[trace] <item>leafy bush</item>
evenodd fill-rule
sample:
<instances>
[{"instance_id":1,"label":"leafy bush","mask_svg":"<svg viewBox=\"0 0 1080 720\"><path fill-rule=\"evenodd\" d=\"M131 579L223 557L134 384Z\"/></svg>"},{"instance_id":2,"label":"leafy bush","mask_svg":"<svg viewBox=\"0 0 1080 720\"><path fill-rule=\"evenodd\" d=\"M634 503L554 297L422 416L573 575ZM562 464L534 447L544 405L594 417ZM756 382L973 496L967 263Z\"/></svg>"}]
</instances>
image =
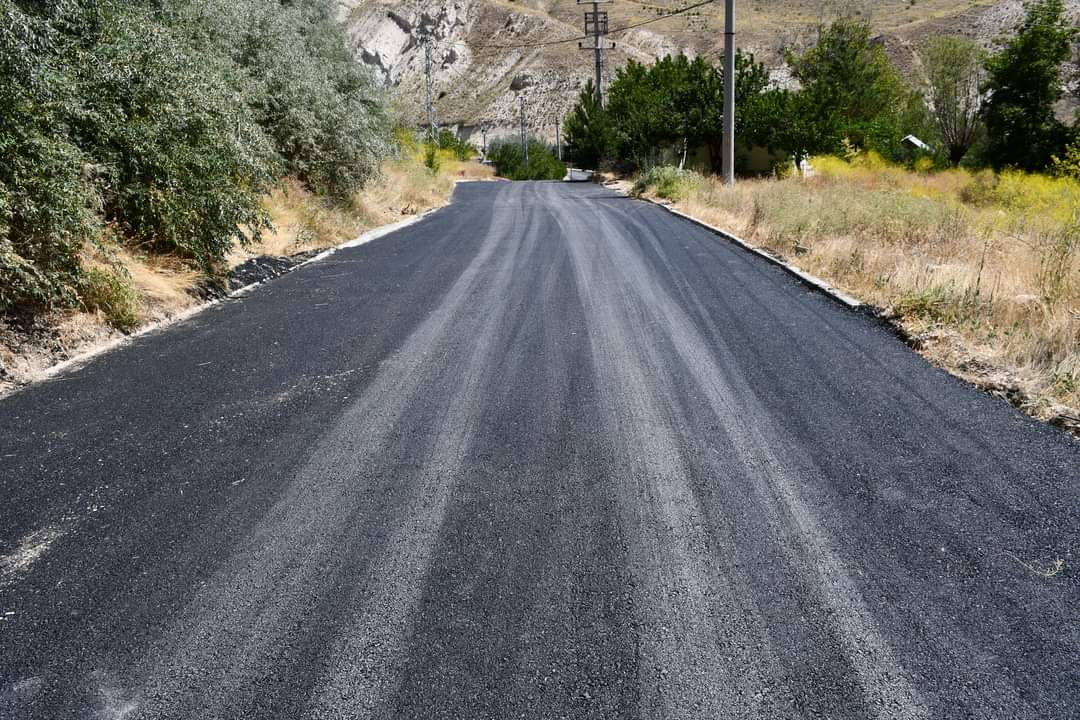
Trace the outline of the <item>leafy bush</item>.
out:
<instances>
[{"instance_id":1,"label":"leafy bush","mask_svg":"<svg viewBox=\"0 0 1080 720\"><path fill-rule=\"evenodd\" d=\"M1080 180L1080 136L1078 136L1065 150L1061 157L1054 155L1051 161L1051 169L1056 176L1071 178L1075 180Z\"/></svg>"},{"instance_id":2,"label":"leafy bush","mask_svg":"<svg viewBox=\"0 0 1080 720\"><path fill-rule=\"evenodd\" d=\"M562 180L566 174L566 167L553 153L551 147L536 139L530 138L528 142L528 163L526 163L521 144L511 141L494 142L489 149L488 155L494 164L498 175L511 180Z\"/></svg>"},{"instance_id":3,"label":"leafy bush","mask_svg":"<svg viewBox=\"0 0 1080 720\"><path fill-rule=\"evenodd\" d=\"M0 99L0 189L0 311L16 305L47 307L74 303L80 270L79 251L83 244L93 238L100 224L94 209L97 192L87 176L88 158L70 139L64 122L75 96L72 78L56 57L58 35L48 23L19 9L9 0L0 0Z\"/></svg>"},{"instance_id":4,"label":"leafy bush","mask_svg":"<svg viewBox=\"0 0 1080 720\"><path fill-rule=\"evenodd\" d=\"M389 146L387 117L374 83L353 57L331 0L297 0L267 3L262 0L43 0L33 3L0 0L0 168L0 312L18 305L41 307L76 305L85 287L79 253L107 225L146 248L183 255L212 272L235 244L257 236L269 224L259 198L283 175L294 175L315 192L340 203L348 200L376 171Z\"/></svg>"},{"instance_id":5,"label":"leafy bush","mask_svg":"<svg viewBox=\"0 0 1080 720\"><path fill-rule=\"evenodd\" d=\"M226 59L206 53L180 30L164 25L151 12L111 12L97 34L75 38L66 57L76 70L81 106L72 124L77 141L96 159L103 192L105 220L119 225L136 242L194 259L208 269L227 254L235 242L246 242L245 230L255 236L268 224L258 198L267 191L275 169L266 139L253 124L247 107L238 104L227 77L232 68Z\"/></svg>"},{"instance_id":6,"label":"leafy bush","mask_svg":"<svg viewBox=\"0 0 1080 720\"><path fill-rule=\"evenodd\" d=\"M476 150L472 145L457 137L454 133L449 130L444 128L439 133L437 137L437 147L442 150L450 151L456 159L462 161L467 160L477 154Z\"/></svg>"},{"instance_id":7,"label":"leafy bush","mask_svg":"<svg viewBox=\"0 0 1080 720\"><path fill-rule=\"evenodd\" d=\"M434 174L438 172L441 164L438 152L438 146L432 143L424 143L424 164L427 169Z\"/></svg>"}]
</instances>

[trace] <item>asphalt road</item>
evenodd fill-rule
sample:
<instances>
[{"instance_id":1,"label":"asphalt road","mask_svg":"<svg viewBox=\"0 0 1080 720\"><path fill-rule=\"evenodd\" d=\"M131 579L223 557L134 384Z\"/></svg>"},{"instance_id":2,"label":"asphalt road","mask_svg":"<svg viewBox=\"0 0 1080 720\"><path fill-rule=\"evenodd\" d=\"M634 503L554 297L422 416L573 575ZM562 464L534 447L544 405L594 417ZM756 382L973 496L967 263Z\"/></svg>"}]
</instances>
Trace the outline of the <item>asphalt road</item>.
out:
<instances>
[{"instance_id":1,"label":"asphalt road","mask_svg":"<svg viewBox=\"0 0 1080 720\"><path fill-rule=\"evenodd\" d=\"M662 210L590 185L504 183L460 185L451 206L398 233L340 252L159 333L148 334L71 372L0 401L0 718L675 718L1080 718L1080 444L929 366L875 321L808 289L779 269Z\"/></svg>"}]
</instances>

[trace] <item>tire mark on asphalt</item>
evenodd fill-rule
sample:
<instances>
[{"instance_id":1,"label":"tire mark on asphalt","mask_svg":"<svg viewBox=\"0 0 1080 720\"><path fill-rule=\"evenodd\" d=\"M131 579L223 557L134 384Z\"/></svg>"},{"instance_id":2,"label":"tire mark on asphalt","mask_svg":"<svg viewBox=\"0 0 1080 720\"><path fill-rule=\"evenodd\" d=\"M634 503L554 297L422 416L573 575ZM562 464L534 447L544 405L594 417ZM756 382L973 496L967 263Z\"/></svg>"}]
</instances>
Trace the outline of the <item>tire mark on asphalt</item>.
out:
<instances>
[{"instance_id":1,"label":"tire mark on asphalt","mask_svg":"<svg viewBox=\"0 0 1080 720\"><path fill-rule=\"evenodd\" d=\"M364 522L365 498L362 485L395 476L395 487L404 481L398 468L386 468L380 456L394 442L410 442L416 429L406 427L403 439L394 434L407 408L453 359L450 355L466 336L475 339L477 348L492 344L472 331L493 329L497 312L479 325L475 317L486 307L498 307L498 295L488 276L493 262L498 262L496 279L508 283L514 253L504 249L508 228L520 216L495 202L495 212L480 250L449 290L442 302L387 361L313 452L311 459L249 537L243 539L231 560L198 593L159 654L148 662L149 677L136 682L134 718L217 717L242 700L242 690L253 687L276 643L317 600L319 587L334 577L342 547L354 542L352 523ZM444 509L451 477L435 472L435 458L459 455L468 430L447 425L446 420L463 416L465 395L459 392L446 410L419 482L421 489L397 532L392 533L385 555L420 569L434 539L421 521L433 523ZM395 578L382 594L384 602L408 595L421 573ZM386 560L377 562L368 582L377 590L378 572L387 572ZM506 208L522 189L507 186ZM207 697L192 696L192 688L207 686ZM407 539L410 532L421 533L414 542ZM468 372L480 372L472 361ZM462 328L462 318L473 319ZM470 360L481 360L474 351Z\"/></svg>"},{"instance_id":2,"label":"tire mark on asphalt","mask_svg":"<svg viewBox=\"0 0 1080 720\"><path fill-rule=\"evenodd\" d=\"M763 480L754 487L762 508L781 526L787 517L796 531L793 538L803 547L818 578L822 598L830 609L871 711L883 718L919 718L927 716L926 704L892 652L867 605L807 503L802 500L797 488L806 478L798 478L780 459L782 452L775 448L769 420L750 388L732 364L720 364L692 320L659 283L655 273L625 238L614 211L604 209L597 215L603 236L610 239L602 246L610 253L604 265L617 270L622 293L633 297L646 317L644 325L666 334L727 433L748 475Z\"/></svg>"},{"instance_id":3,"label":"tire mark on asphalt","mask_svg":"<svg viewBox=\"0 0 1080 720\"><path fill-rule=\"evenodd\" d=\"M472 315L457 322L453 331L471 348L464 359L454 364L459 380L436 427L434 445L417 478L401 522L370 571L360 602L362 608L343 634L333 652L329 675L315 694L310 710L311 717L360 719L395 716L390 706L407 658L406 645L412 634L412 619L430 570L451 494L456 487L484 405L485 390L500 344L499 330L507 311L506 299L514 282L525 274L519 266L536 246L541 233L538 214L531 215L519 234L515 228L493 227L502 242L498 267L484 280L487 284L471 307Z\"/></svg>"},{"instance_id":4,"label":"tire mark on asphalt","mask_svg":"<svg viewBox=\"0 0 1080 720\"><path fill-rule=\"evenodd\" d=\"M662 370L648 356L651 328L646 318L635 317L633 297L638 290L624 282L604 247L625 242L616 234L603 239L582 225L578 217L559 216L566 242L570 244L595 363L604 429L612 444L612 472L619 487L620 523L626 533L640 625L638 673L643 715L667 718L755 718L769 716L772 702L766 690L767 660L752 651L761 632L747 631L748 619L735 616L740 604L711 565L712 554L701 509L688 483L689 470L672 426Z\"/></svg>"}]
</instances>

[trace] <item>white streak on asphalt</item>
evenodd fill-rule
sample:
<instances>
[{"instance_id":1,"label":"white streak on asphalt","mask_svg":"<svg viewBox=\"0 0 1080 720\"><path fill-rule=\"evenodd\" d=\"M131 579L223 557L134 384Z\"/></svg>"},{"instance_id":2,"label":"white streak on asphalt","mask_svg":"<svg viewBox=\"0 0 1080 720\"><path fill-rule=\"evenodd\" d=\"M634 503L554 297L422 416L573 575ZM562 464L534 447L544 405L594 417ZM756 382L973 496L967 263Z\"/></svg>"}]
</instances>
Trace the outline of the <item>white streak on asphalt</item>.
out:
<instances>
[{"instance_id":1,"label":"white streak on asphalt","mask_svg":"<svg viewBox=\"0 0 1080 720\"><path fill-rule=\"evenodd\" d=\"M35 562L41 558L49 549L53 543L63 535L63 530L55 525L49 525L26 534L22 539L14 551L5 555L0 555L0 590L10 586L16 582L18 578L27 572Z\"/></svg>"},{"instance_id":2,"label":"white streak on asphalt","mask_svg":"<svg viewBox=\"0 0 1080 720\"><path fill-rule=\"evenodd\" d=\"M506 308L504 300L515 275L515 261L523 252L522 245L534 240L534 233L520 229L516 232L501 218L512 219L497 210L490 237L503 243L498 266L484 279L482 293L477 297L472 317L464 317L455 328L461 337L467 337L471 350L463 362L454 362L458 379L449 403L435 429L435 440L425 464L413 482L414 489L403 519L369 572L360 613L343 633L330 661L331 670L312 702L311 717L365 719L391 712L387 705L399 679L407 651L405 643L411 634L412 618L430 568L452 490L457 486L461 468L478 419L487 372L499 344L495 335ZM418 344L410 354L422 355L426 346Z\"/></svg>"},{"instance_id":3,"label":"white streak on asphalt","mask_svg":"<svg viewBox=\"0 0 1080 720\"><path fill-rule=\"evenodd\" d=\"M666 333L729 436L747 471L763 480L759 487L762 506L776 514L778 521L788 516L798 531L794 539L804 547L816 568L822 600L829 606L869 707L880 718L918 719L929 715L925 702L893 654L870 611L809 505L802 498L797 488L808 480L794 476L781 459L782 453L776 449L771 422L734 362L722 362L710 348L692 319L664 289L638 252L620 237L619 228L608 215L600 213L601 236L611 239L606 245L611 255L605 265L622 273L621 292L640 296L640 305L650 316L648 326ZM652 235L654 246L661 240Z\"/></svg>"},{"instance_id":4,"label":"white streak on asphalt","mask_svg":"<svg viewBox=\"0 0 1080 720\"><path fill-rule=\"evenodd\" d=\"M631 295L637 291L621 279L616 258L607 256L606 245L626 243L616 234L599 237L576 217L566 215L559 218L573 257L597 370L606 435L615 441L613 472L623 480L617 492L636 590L635 608L641 619L639 674L644 716L685 720L713 718L756 718L770 716L771 699L766 684L768 659L754 646L763 629L753 627L752 617L731 617L740 604L712 566L712 557L701 509L687 480L689 473L670 420L662 369L650 353L647 323L632 314Z\"/></svg>"},{"instance_id":5,"label":"white streak on asphalt","mask_svg":"<svg viewBox=\"0 0 1080 720\"><path fill-rule=\"evenodd\" d=\"M470 428L468 403L480 395L476 379L494 341L488 336L498 319L499 294L511 275L514 253L504 249L506 223L518 217L514 211L496 211L492 232L434 310L387 361L314 450L311 458L223 569L202 588L171 632L174 639L148 665L138 697L142 700L135 718L218 717L228 713L229 703L260 674L297 614L305 615L319 598L312 588L321 587L339 557L341 545L350 543L352 513L364 504L359 494L371 473L401 471L380 464L400 418L431 382L458 368L459 359L446 354L470 348L462 383L436 430L419 436L435 436L429 461L412 479L402 472L397 483L414 486L401 527L393 534L381 560L374 562L360 591L366 603L356 623L364 632L375 623L381 639L379 646L367 645L363 657L338 650L326 689L318 697L320 717L362 717L363 707L376 707L390 690L390 672L430 558ZM347 684L368 700L362 705L334 706L331 694ZM190 687L211 684L216 692L196 709L183 704L191 701ZM498 249L501 265L492 273L491 262Z\"/></svg>"}]
</instances>

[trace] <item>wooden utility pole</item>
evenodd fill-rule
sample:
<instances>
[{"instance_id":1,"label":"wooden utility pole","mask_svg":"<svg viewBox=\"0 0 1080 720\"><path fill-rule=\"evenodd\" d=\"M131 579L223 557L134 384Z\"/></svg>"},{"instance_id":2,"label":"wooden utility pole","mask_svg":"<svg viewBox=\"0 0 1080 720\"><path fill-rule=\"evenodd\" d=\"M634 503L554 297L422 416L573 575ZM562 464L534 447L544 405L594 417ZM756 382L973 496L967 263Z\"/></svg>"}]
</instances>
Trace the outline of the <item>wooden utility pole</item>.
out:
<instances>
[{"instance_id":1,"label":"wooden utility pole","mask_svg":"<svg viewBox=\"0 0 1080 720\"><path fill-rule=\"evenodd\" d=\"M722 167L723 179L726 184L734 184L735 100L736 71L735 66L735 33L734 0L726 0L725 7L724 73L724 99L722 151Z\"/></svg>"}]
</instances>

